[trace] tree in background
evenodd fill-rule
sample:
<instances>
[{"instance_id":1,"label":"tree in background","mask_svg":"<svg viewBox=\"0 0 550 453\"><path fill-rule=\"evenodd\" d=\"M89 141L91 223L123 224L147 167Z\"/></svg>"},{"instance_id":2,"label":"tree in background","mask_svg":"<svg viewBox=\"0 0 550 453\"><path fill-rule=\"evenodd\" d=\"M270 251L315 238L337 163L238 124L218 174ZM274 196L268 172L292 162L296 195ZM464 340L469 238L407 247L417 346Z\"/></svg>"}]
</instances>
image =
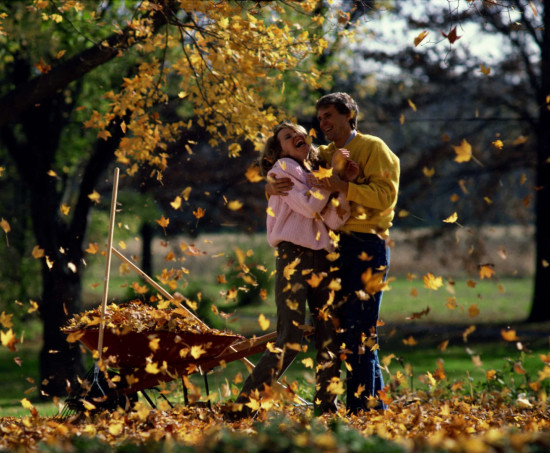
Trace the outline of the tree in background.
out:
<instances>
[{"instance_id":1,"label":"tree in background","mask_svg":"<svg viewBox=\"0 0 550 453\"><path fill-rule=\"evenodd\" d=\"M24 184L29 201L28 210L36 240L32 255L41 260L42 290L39 306L45 332L41 360L42 394L63 395L67 384L81 371L79 350L66 342L60 328L72 314L80 310L81 276L89 214L98 197L95 189L105 170L113 160L126 167L129 178L142 166L150 166L152 175L160 180L168 161L167 146L196 124L207 131L212 148L228 141L229 156L239 155L242 140L259 140L277 121L278 110L269 106L268 94L281 84L282 75L291 73L306 86L319 87L322 77L316 68L307 64L308 56L319 54L326 46L321 27L327 19L337 31L339 20L315 14L316 1L246 2L148 1L112 1L104 2L36 0L11 2L1 8L1 41L2 89L0 101L0 133L5 160L14 179ZM165 105L179 103L178 117L165 118ZM189 150L196 143L188 142Z\"/></svg>"},{"instance_id":2,"label":"tree in background","mask_svg":"<svg viewBox=\"0 0 550 453\"><path fill-rule=\"evenodd\" d=\"M459 214L459 223L471 225L488 224L535 223L536 271L532 306L528 321L550 320L550 310L546 302L550 281L549 199L550 183L549 97L550 91L548 74L550 63L549 7L542 1L515 0L511 1L425 2L395 2L393 10L378 10L366 28L366 39L352 46L348 57L361 61L355 72L337 80L346 91L356 91L362 105L362 130L384 137L402 158L402 168L400 204L402 217L396 219L397 225L414 227L440 225L439 232L448 231L449 225L440 222L454 211Z\"/></svg>"}]
</instances>

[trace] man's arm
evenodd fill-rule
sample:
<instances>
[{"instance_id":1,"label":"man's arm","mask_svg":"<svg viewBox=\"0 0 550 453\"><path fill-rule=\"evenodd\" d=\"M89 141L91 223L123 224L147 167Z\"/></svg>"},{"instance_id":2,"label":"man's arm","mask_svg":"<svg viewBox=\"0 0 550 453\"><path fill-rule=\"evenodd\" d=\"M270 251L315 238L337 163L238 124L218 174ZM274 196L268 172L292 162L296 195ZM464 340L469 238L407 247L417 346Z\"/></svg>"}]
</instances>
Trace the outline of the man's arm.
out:
<instances>
[{"instance_id":1,"label":"man's arm","mask_svg":"<svg viewBox=\"0 0 550 453\"><path fill-rule=\"evenodd\" d=\"M281 177L277 178L274 174L273 177L270 177L266 184L265 189L267 196L279 195L284 196L288 195L288 192L292 189L294 184L290 178L286 177Z\"/></svg>"}]
</instances>

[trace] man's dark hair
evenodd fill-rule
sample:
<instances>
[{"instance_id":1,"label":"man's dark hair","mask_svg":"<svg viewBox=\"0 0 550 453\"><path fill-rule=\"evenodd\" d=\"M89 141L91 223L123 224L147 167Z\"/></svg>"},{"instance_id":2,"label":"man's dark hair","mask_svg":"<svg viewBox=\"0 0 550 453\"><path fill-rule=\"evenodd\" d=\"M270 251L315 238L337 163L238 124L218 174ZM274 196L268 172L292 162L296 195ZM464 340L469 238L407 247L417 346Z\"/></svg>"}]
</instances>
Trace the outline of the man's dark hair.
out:
<instances>
[{"instance_id":1,"label":"man's dark hair","mask_svg":"<svg viewBox=\"0 0 550 453\"><path fill-rule=\"evenodd\" d=\"M349 122L352 129L357 129L357 124L358 108L356 103L353 98L346 93L340 92L328 94L322 97L317 101L316 106L317 111L333 104L340 114L345 114L352 113Z\"/></svg>"}]
</instances>

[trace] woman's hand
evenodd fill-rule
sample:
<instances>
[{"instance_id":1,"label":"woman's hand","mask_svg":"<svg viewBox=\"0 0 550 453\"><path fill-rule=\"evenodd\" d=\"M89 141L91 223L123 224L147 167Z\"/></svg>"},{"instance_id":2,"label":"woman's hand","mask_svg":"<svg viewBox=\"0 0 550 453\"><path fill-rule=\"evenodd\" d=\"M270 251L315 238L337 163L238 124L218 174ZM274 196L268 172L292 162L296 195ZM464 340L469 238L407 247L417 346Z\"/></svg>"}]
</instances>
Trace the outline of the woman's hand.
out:
<instances>
[{"instance_id":1,"label":"woman's hand","mask_svg":"<svg viewBox=\"0 0 550 453\"><path fill-rule=\"evenodd\" d=\"M282 196L286 196L293 187L293 183L291 179L287 177L281 178L277 178L274 176L269 178L265 188L266 193L270 196L278 195Z\"/></svg>"}]
</instances>

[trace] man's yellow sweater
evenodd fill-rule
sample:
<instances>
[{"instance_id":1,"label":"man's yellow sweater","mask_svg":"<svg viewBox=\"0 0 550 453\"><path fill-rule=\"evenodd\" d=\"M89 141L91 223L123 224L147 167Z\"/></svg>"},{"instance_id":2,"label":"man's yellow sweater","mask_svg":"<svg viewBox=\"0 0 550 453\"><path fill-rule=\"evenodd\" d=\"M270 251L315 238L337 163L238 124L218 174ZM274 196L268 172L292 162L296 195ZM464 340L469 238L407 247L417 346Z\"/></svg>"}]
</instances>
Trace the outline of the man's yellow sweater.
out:
<instances>
[{"instance_id":1,"label":"man's yellow sweater","mask_svg":"<svg viewBox=\"0 0 550 453\"><path fill-rule=\"evenodd\" d=\"M350 158L357 163L360 169L360 174L354 182L350 182L347 197L351 204L351 217L340 230L346 232L374 233L383 238L388 237L394 214L398 193L400 169L399 159L382 140L374 136L358 133L345 147L350 153ZM333 153L338 149L332 142L329 146L319 146L321 158L326 162L331 162Z\"/></svg>"}]
</instances>

